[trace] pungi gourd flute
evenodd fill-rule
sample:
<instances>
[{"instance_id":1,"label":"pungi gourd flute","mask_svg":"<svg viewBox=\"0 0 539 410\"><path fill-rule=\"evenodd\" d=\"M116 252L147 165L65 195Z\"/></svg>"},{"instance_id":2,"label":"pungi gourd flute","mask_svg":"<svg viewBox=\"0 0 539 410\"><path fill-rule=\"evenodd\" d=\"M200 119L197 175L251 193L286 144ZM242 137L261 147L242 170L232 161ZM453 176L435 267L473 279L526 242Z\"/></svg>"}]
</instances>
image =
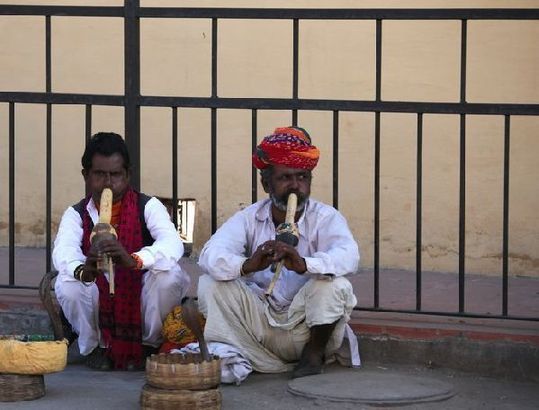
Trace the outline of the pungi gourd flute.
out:
<instances>
[{"instance_id":1,"label":"pungi gourd flute","mask_svg":"<svg viewBox=\"0 0 539 410\"><path fill-rule=\"evenodd\" d=\"M296 246L299 240L299 233L295 221L295 217L297 206L297 194L292 193L288 196L287 203L287 208L286 210L285 221L276 228L276 240L286 243L292 246ZM271 270L274 274L266 292L266 296L270 296L272 293L276 283L279 278L281 270L284 264L283 260L280 261L272 265Z\"/></svg>"},{"instance_id":2,"label":"pungi gourd flute","mask_svg":"<svg viewBox=\"0 0 539 410\"><path fill-rule=\"evenodd\" d=\"M117 234L114 228L111 224L113 196L111 189L105 188L102 192L100 201L99 216L98 222L94 227L90 235L90 242L99 248L99 242L103 240L117 239ZM112 258L107 254L98 251L97 270L108 273L109 289L110 296L113 296L115 292L114 273L114 266Z\"/></svg>"}]
</instances>

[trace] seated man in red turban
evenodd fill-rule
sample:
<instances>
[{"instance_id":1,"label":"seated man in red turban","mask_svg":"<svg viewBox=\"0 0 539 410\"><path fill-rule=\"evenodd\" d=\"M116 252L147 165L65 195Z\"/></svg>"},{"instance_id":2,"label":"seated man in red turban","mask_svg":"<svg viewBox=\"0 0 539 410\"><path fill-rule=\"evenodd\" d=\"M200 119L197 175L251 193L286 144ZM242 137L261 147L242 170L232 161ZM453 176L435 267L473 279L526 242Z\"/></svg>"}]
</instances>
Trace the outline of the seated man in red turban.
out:
<instances>
[{"instance_id":1,"label":"seated man in red turban","mask_svg":"<svg viewBox=\"0 0 539 410\"><path fill-rule=\"evenodd\" d=\"M253 155L253 165L261 171L261 183L269 197L257 202L237 213L222 225L206 244L200 256L199 265L207 274L200 278L198 289L199 306L206 319L205 335L208 341L221 342L234 346L250 361L254 370L268 373L292 371L295 378L320 373L324 362L332 358L346 335L350 343L351 365L360 365L356 339L347 323L356 301L351 284L344 276L357 272L359 261L358 246L351 233L344 217L334 208L310 198L312 171L319 160L319 152L304 129L295 127L276 128L273 134L264 138ZM295 218L299 239L296 247L276 239L276 228L285 221L288 197L292 192L298 197ZM274 275L270 267L281 260L284 265L272 293L267 296L266 291Z\"/></svg>"}]
</instances>

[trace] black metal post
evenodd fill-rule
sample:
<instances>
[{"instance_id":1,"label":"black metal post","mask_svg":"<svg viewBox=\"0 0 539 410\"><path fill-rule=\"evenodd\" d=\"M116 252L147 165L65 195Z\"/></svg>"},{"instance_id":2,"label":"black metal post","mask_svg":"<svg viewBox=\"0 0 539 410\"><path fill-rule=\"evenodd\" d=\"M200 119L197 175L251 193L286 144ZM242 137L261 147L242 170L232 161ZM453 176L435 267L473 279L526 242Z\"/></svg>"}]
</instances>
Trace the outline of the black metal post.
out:
<instances>
[{"instance_id":1,"label":"black metal post","mask_svg":"<svg viewBox=\"0 0 539 410\"><path fill-rule=\"evenodd\" d=\"M51 271L52 263L51 259L52 251L52 164L52 103L46 104L46 170L45 174L46 184L46 210L45 221L46 243L46 272ZM51 68L52 64L51 59L51 16L45 16L45 46L46 88L46 93L51 93Z\"/></svg>"},{"instance_id":2,"label":"black metal post","mask_svg":"<svg viewBox=\"0 0 539 410\"><path fill-rule=\"evenodd\" d=\"M15 103L9 103L9 206L9 225L8 229L9 243L9 285L11 286L15 285Z\"/></svg>"},{"instance_id":3,"label":"black metal post","mask_svg":"<svg viewBox=\"0 0 539 410\"><path fill-rule=\"evenodd\" d=\"M176 228L178 228L178 112L177 107L172 107L172 202L172 220Z\"/></svg>"},{"instance_id":4,"label":"black metal post","mask_svg":"<svg viewBox=\"0 0 539 410\"><path fill-rule=\"evenodd\" d=\"M422 169L423 151L422 147L423 143L423 114L418 112L417 119L417 138L416 171L416 310L420 312L422 301Z\"/></svg>"},{"instance_id":5,"label":"black metal post","mask_svg":"<svg viewBox=\"0 0 539 410\"><path fill-rule=\"evenodd\" d=\"M253 108L252 113L252 127L251 142L252 152L254 153L256 149L257 143L257 132L258 134L257 127L258 129L257 122L257 110ZM252 197L251 200L254 204L257 200L257 171L255 167L251 166L251 195Z\"/></svg>"},{"instance_id":6,"label":"black metal post","mask_svg":"<svg viewBox=\"0 0 539 410\"><path fill-rule=\"evenodd\" d=\"M292 93L292 97L294 100L298 99L299 85L299 20L297 19L293 19L293 70ZM292 109L292 125L297 127L298 121L298 113L297 109Z\"/></svg>"},{"instance_id":7,"label":"black metal post","mask_svg":"<svg viewBox=\"0 0 539 410\"><path fill-rule=\"evenodd\" d=\"M333 195L333 206L338 210L339 200L339 111L335 110L333 113L333 179L332 183Z\"/></svg>"},{"instance_id":8,"label":"black metal post","mask_svg":"<svg viewBox=\"0 0 539 410\"><path fill-rule=\"evenodd\" d=\"M140 190L140 166L141 162L140 149L140 47L140 24L138 15L140 6L140 0L125 0L124 5L125 14L124 19L124 52L125 56L124 60L125 84L125 109L124 113L125 123L125 140L129 152L132 165L130 181L133 187Z\"/></svg>"},{"instance_id":9,"label":"black metal post","mask_svg":"<svg viewBox=\"0 0 539 410\"><path fill-rule=\"evenodd\" d=\"M380 112L375 112L375 127L374 168L374 259L373 263L374 273L374 307L379 308L379 270L380 248Z\"/></svg>"},{"instance_id":10,"label":"black metal post","mask_svg":"<svg viewBox=\"0 0 539 410\"><path fill-rule=\"evenodd\" d=\"M504 167L503 210L503 244L502 275L502 316L508 316L508 258L509 236L509 208L510 158L510 116L506 115L504 123Z\"/></svg>"}]
</instances>

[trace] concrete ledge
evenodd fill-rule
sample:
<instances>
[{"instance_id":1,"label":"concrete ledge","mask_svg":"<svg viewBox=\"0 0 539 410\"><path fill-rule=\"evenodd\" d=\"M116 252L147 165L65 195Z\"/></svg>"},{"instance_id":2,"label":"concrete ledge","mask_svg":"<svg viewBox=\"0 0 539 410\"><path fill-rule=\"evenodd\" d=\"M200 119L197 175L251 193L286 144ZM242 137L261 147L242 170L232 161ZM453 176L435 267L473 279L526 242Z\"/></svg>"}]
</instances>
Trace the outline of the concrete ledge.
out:
<instances>
[{"instance_id":1,"label":"concrete ledge","mask_svg":"<svg viewBox=\"0 0 539 410\"><path fill-rule=\"evenodd\" d=\"M355 312L351 324L360 341L360 348L363 360L407 364L420 364L430 367L441 367L465 371L483 375L526 381L539 382L539 329L536 322L502 320L449 318L418 315L394 314L367 312Z\"/></svg>"}]
</instances>

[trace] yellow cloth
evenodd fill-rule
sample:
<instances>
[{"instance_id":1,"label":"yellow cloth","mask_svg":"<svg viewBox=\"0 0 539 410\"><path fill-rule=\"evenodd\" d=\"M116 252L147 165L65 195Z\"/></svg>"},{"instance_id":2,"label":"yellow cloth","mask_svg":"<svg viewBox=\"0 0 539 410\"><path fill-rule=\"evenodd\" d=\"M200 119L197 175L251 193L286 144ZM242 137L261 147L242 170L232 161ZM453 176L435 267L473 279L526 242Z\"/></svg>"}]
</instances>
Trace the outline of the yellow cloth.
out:
<instances>
[{"instance_id":1,"label":"yellow cloth","mask_svg":"<svg viewBox=\"0 0 539 410\"><path fill-rule=\"evenodd\" d=\"M181 306L176 306L167 316L163 324L162 331L163 337L170 342L183 345L197 341L196 337L194 335L184 322ZM199 320L202 328L204 327L205 321L202 315L200 315Z\"/></svg>"},{"instance_id":2,"label":"yellow cloth","mask_svg":"<svg viewBox=\"0 0 539 410\"><path fill-rule=\"evenodd\" d=\"M65 339L61 341L49 341L25 342L14 340L0 340L0 373L38 375L61 371L65 368L67 361L67 349L68 341Z\"/></svg>"}]
</instances>

